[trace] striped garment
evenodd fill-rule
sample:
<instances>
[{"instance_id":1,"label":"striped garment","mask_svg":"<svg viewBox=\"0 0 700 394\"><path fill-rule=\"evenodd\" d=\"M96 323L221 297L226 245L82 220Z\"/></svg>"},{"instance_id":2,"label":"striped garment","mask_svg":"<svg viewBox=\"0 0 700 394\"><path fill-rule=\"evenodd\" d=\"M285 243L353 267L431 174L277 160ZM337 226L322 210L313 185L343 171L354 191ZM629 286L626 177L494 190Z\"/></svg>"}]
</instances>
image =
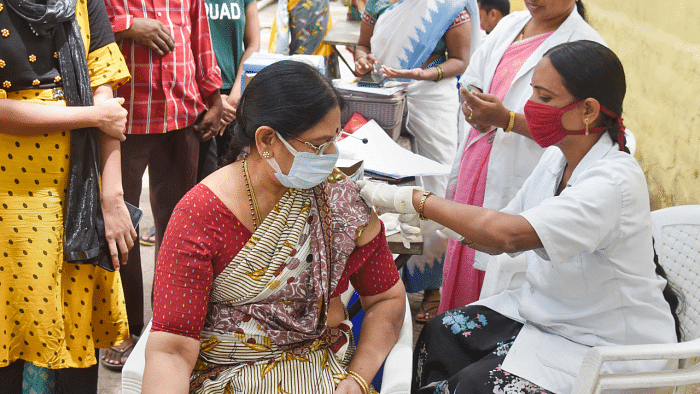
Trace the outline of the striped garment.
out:
<instances>
[{"instance_id":1,"label":"striped garment","mask_svg":"<svg viewBox=\"0 0 700 394\"><path fill-rule=\"evenodd\" d=\"M350 320L345 320L337 327L327 327L326 322L329 300L345 267L345 261L354 248L358 232L370 220L366 204L345 203L353 191L342 181L321 185L311 190L290 189L280 200L232 262L215 278L211 292L206 323L201 333L199 358L191 378L191 393L333 393L339 381L347 377L346 368L355 351ZM352 224L334 221L330 201L339 203L347 215L361 218Z\"/></svg>"},{"instance_id":2,"label":"striped garment","mask_svg":"<svg viewBox=\"0 0 700 394\"><path fill-rule=\"evenodd\" d=\"M119 32L129 28L135 18L146 18L158 20L169 30L175 41L175 50L161 57L145 46L127 39L120 40L119 45L127 63L132 77L131 82L118 89L115 95L126 98L124 106L129 112L127 134L146 134L163 133L192 125L200 112L204 110L204 100L222 86L221 73L217 65L212 47L208 22L203 1L173 0L105 0L108 15L114 32Z\"/></svg>"}]
</instances>

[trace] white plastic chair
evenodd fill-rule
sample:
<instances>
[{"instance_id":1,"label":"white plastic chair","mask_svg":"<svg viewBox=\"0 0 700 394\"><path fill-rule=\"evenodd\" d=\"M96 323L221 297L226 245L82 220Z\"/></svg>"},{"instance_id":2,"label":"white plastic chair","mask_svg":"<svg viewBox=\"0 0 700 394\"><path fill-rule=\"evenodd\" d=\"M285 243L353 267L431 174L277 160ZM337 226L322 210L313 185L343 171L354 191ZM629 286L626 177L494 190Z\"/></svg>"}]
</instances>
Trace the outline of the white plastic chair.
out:
<instances>
[{"instance_id":1,"label":"white plastic chair","mask_svg":"<svg viewBox=\"0 0 700 394\"><path fill-rule=\"evenodd\" d=\"M412 374L413 344L413 327L410 308L406 299L406 310L403 323L398 340L385 360L380 394L409 394ZM145 366L145 349L151 326L150 321L147 326L124 366L122 372L122 394L140 394L142 389L142 379ZM347 304L354 290L351 288L340 297Z\"/></svg>"},{"instance_id":2,"label":"white plastic chair","mask_svg":"<svg viewBox=\"0 0 700 394\"><path fill-rule=\"evenodd\" d=\"M685 341L677 344L657 345L605 346L591 348L584 359L575 384L572 394L597 394L604 390L655 388L700 384L700 365L693 362L681 362L678 369L652 373L601 375L600 370L603 363L609 361L668 359L673 360L680 360L700 358L700 205L685 205L658 210L651 213L656 253L670 280L685 297L685 307L680 316L681 323L685 336ZM523 280L527 266L524 262L505 256L491 260L486 271L481 298L496 294L502 291L519 287Z\"/></svg>"},{"instance_id":3,"label":"white plastic chair","mask_svg":"<svg viewBox=\"0 0 700 394\"><path fill-rule=\"evenodd\" d=\"M486 298L506 290L518 289L525 281L525 275L527 267L527 263L524 252L514 258L504 253L496 256L490 256L489 262L484 276L484 280L480 294L480 299Z\"/></svg>"},{"instance_id":4,"label":"white plastic chair","mask_svg":"<svg viewBox=\"0 0 700 394\"><path fill-rule=\"evenodd\" d=\"M585 357L572 394L597 394L606 389L633 389L680 386L700 383L700 364L681 362L677 369L652 373L599 375L601 365L606 361L666 359L671 360L682 360L700 357L700 205L687 205L661 209L651 213L655 246L661 264L664 268L670 280L685 297L685 307L680 315L681 325L685 335L685 341L677 344L594 347L590 349Z\"/></svg>"}]
</instances>

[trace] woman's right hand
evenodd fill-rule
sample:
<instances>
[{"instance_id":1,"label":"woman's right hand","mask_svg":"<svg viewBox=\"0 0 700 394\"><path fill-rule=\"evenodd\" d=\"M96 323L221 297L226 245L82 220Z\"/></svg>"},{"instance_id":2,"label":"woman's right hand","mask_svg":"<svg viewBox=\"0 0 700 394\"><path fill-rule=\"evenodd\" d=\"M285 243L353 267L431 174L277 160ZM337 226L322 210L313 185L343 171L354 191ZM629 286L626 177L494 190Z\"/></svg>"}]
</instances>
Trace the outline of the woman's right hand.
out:
<instances>
[{"instance_id":1,"label":"woman's right hand","mask_svg":"<svg viewBox=\"0 0 700 394\"><path fill-rule=\"evenodd\" d=\"M366 55L362 55L358 57L355 61L355 70L358 75L364 75L374 70L374 65L380 63L371 53Z\"/></svg>"},{"instance_id":2,"label":"woman's right hand","mask_svg":"<svg viewBox=\"0 0 700 394\"><path fill-rule=\"evenodd\" d=\"M105 134L120 141L124 141L126 138L125 134L127 118L127 110L123 108L124 98L118 97L102 101L101 100L95 101L94 108L96 110L98 118L97 121L97 127Z\"/></svg>"}]
</instances>

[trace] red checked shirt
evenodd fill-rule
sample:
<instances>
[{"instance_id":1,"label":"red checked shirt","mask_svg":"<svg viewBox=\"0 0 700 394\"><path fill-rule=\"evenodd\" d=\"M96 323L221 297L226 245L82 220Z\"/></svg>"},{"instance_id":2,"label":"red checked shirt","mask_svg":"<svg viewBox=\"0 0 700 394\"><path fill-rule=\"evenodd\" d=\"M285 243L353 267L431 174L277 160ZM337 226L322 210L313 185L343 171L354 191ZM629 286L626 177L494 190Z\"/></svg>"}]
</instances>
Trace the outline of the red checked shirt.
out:
<instances>
[{"instance_id":1,"label":"red checked shirt","mask_svg":"<svg viewBox=\"0 0 700 394\"><path fill-rule=\"evenodd\" d=\"M113 30L117 32L129 29L134 18L145 18L156 19L168 28L175 42L175 50L165 55L159 56L147 47L129 39L121 39L118 43L128 65L132 77L131 82L117 89L117 96L125 98L124 106L129 112L127 134L155 134L180 129L193 124L201 111L205 108L204 99L220 88L222 83L221 72L217 65L211 43L208 21L203 0L105 0L107 11Z\"/></svg>"}]
</instances>

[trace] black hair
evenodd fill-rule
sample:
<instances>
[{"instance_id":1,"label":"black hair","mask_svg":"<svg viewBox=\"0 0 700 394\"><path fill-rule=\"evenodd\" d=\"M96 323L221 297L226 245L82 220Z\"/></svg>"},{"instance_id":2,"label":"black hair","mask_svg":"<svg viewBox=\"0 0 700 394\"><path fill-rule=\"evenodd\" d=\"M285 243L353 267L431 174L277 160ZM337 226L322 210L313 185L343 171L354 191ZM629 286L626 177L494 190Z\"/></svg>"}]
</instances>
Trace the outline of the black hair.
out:
<instances>
[{"instance_id":1,"label":"black hair","mask_svg":"<svg viewBox=\"0 0 700 394\"><path fill-rule=\"evenodd\" d=\"M576 4L576 7L579 14L584 21L588 22L587 19L586 10L582 0L577 0L575 4Z\"/></svg>"},{"instance_id":2,"label":"black hair","mask_svg":"<svg viewBox=\"0 0 700 394\"><path fill-rule=\"evenodd\" d=\"M607 127L614 144L618 144L618 135L621 131L618 119L622 114L624 97L626 92L626 83L624 70L622 64L613 51L603 45L596 42L585 40L562 43L550 49L544 54L562 78L566 89L578 101L588 98L594 98L605 108L616 116L600 112L601 121L600 125ZM627 144L623 133L623 145ZM630 153L625 145L623 151Z\"/></svg>"},{"instance_id":3,"label":"black hair","mask_svg":"<svg viewBox=\"0 0 700 394\"><path fill-rule=\"evenodd\" d=\"M285 60L274 63L266 67L256 74L245 88L237 107L235 123L229 125L229 131L234 131L229 148L222 161L226 164L235 161L243 149L255 145L255 133L260 126L267 126L275 130L286 139L297 137L317 124L335 107L343 108L344 102L338 92L326 78L311 65L298 61Z\"/></svg>"},{"instance_id":4,"label":"black hair","mask_svg":"<svg viewBox=\"0 0 700 394\"><path fill-rule=\"evenodd\" d=\"M666 280L667 284L663 291L663 295L670 307L674 319L676 336L678 341L681 342L683 338L683 334L680 321L678 314L683 310L685 303L681 292L677 290L676 286L670 282L664 268L659 263L658 254L656 253L655 242L652 238L652 243L654 247L654 261L656 268L656 274Z\"/></svg>"},{"instance_id":5,"label":"black hair","mask_svg":"<svg viewBox=\"0 0 700 394\"><path fill-rule=\"evenodd\" d=\"M488 13L493 9L500 11L503 16L509 15L510 11L510 0L478 0L479 5Z\"/></svg>"}]
</instances>

